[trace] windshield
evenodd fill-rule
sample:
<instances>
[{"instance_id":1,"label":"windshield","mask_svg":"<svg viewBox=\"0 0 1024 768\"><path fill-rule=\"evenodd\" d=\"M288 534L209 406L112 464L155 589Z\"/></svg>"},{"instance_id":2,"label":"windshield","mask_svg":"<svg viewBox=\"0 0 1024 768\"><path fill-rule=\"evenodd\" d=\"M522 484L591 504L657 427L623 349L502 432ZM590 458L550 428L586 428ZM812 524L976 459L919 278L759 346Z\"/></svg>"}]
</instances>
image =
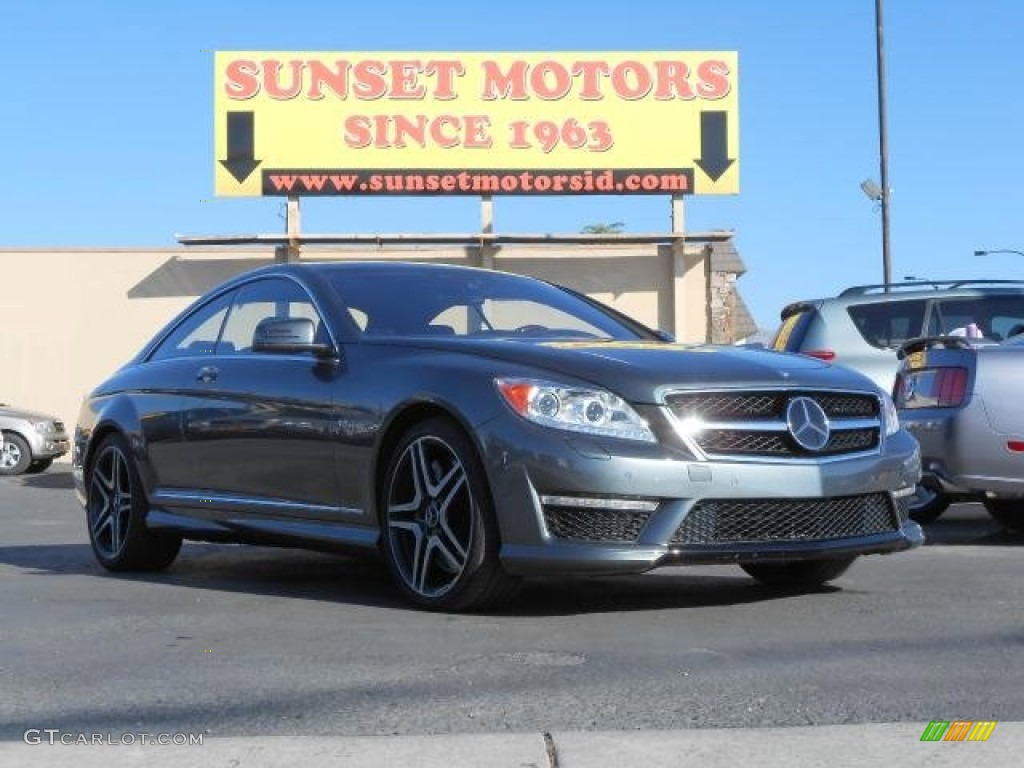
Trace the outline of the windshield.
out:
<instances>
[{"instance_id":1,"label":"windshield","mask_svg":"<svg viewBox=\"0 0 1024 768\"><path fill-rule=\"evenodd\" d=\"M572 339L627 339L647 338L642 328L603 310L597 305L550 284L514 275L476 270L444 269L382 269L340 270L330 275L332 285L360 331L367 337L424 336Z\"/></svg>"}]
</instances>

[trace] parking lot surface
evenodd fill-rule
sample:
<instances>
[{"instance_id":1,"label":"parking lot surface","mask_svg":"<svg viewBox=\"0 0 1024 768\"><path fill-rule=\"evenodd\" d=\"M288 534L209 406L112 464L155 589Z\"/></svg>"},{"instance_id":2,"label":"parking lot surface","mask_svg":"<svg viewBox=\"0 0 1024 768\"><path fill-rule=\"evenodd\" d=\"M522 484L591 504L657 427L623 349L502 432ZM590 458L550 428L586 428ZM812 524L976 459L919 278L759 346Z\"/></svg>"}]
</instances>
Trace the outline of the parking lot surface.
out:
<instances>
[{"instance_id":1,"label":"parking lot surface","mask_svg":"<svg viewBox=\"0 0 1024 768\"><path fill-rule=\"evenodd\" d=\"M527 734L896 723L921 729L931 720L1024 721L1024 692L1017 672L1024 640L1020 618L1024 595L1024 538L1001 533L978 505L959 505L927 529L930 545L910 553L861 559L834 587L803 595L774 595L733 567L667 568L643 576L532 583L508 607L485 615L449 615L420 612L404 604L379 563L284 549L188 544L171 570L160 575L111 576L95 565L66 466L41 475L0 479L0 739L21 744L26 729L58 728L67 732L184 732L229 737Z\"/></svg>"}]
</instances>

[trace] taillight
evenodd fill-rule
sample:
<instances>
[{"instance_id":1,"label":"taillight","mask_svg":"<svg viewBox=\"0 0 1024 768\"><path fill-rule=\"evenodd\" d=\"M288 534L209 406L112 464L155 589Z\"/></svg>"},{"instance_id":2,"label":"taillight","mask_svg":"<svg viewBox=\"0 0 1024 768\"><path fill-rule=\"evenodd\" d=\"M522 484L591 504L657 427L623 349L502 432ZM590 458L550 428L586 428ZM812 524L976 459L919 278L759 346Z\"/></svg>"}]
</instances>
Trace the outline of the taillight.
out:
<instances>
[{"instance_id":1,"label":"taillight","mask_svg":"<svg viewBox=\"0 0 1024 768\"><path fill-rule=\"evenodd\" d=\"M966 397L968 370L962 367L944 367L910 371L899 374L894 389L897 407L904 409L929 408L954 408L962 405Z\"/></svg>"},{"instance_id":2,"label":"taillight","mask_svg":"<svg viewBox=\"0 0 1024 768\"><path fill-rule=\"evenodd\" d=\"M807 350L802 352L802 354L830 363L834 361L836 357L836 353L830 349L814 349L812 350Z\"/></svg>"}]
</instances>

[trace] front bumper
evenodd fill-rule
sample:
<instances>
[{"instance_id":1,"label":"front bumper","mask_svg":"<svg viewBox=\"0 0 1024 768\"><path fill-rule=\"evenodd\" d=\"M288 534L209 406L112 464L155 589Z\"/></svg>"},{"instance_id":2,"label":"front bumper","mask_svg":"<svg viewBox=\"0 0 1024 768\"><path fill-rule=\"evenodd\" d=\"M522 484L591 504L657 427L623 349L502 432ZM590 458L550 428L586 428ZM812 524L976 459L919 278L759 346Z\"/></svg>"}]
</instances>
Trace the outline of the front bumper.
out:
<instances>
[{"instance_id":1,"label":"front bumper","mask_svg":"<svg viewBox=\"0 0 1024 768\"><path fill-rule=\"evenodd\" d=\"M896 496L910 493L921 476L917 443L903 430L886 440L880 452L814 461L773 462L752 460L695 461L681 449L664 443L649 445L554 433L514 419L499 418L481 428L484 452L502 539L501 560L508 571L519 575L640 573L665 564L739 563L844 557L900 551L918 546L924 541L920 527L908 519ZM891 513L887 528L859 531L855 525L840 526L841 534L788 536L776 530L766 539L692 542L678 538L684 522L703 502L721 502L734 508L748 502L813 503L870 496L881 501ZM586 540L587 533L574 537L552 530L549 504L551 498L583 499L588 504L648 505L650 511L628 540ZM610 510L579 508L579 519L610 517Z\"/></svg>"},{"instance_id":2,"label":"front bumper","mask_svg":"<svg viewBox=\"0 0 1024 768\"><path fill-rule=\"evenodd\" d=\"M40 436L37 442L32 444L33 457L36 459L54 459L62 456L68 453L70 449L70 442L67 435L52 435Z\"/></svg>"}]
</instances>

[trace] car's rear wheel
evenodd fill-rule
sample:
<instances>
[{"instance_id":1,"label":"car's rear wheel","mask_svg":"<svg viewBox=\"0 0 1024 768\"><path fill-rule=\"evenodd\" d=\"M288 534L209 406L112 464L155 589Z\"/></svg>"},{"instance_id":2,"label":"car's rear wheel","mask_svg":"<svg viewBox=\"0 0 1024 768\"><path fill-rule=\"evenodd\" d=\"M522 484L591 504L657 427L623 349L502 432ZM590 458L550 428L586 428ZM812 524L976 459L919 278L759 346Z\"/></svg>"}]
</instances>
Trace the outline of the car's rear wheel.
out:
<instances>
[{"instance_id":1,"label":"car's rear wheel","mask_svg":"<svg viewBox=\"0 0 1024 768\"><path fill-rule=\"evenodd\" d=\"M26 474L37 474L45 471L53 464L53 458L48 459L43 459L32 462L26 470Z\"/></svg>"},{"instance_id":2,"label":"car's rear wheel","mask_svg":"<svg viewBox=\"0 0 1024 768\"><path fill-rule=\"evenodd\" d=\"M3 437L3 449L0 453L0 476L11 476L23 474L29 467L32 461L31 451L26 441L18 434L6 432Z\"/></svg>"},{"instance_id":3,"label":"car's rear wheel","mask_svg":"<svg viewBox=\"0 0 1024 768\"><path fill-rule=\"evenodd\" d=\"M1024 532L1024 499L990 499L986 498L983 502L990 516L1006 530L1017 533Z\"/></svg>"},{"instance_id":4,"label":"car's rear wheel","mask_svg":"<svg viewBox=\"0 0 1024 768\"><path fill-rule=\"evenodd\" d=\"M810 560L785 563L756 563L740 564L744 571L761 583L772 588L791 590L802 590L816 588L843 575L857 558L845 558Z\"/></svg>"},{"instance_id":5,"label":"car's rear wheel","mask_svg":"<svg viewBox=\"0 0 1024 768\"><path fill-rule=\"evenodd\" d=\"M935 521L944 513L951 503L950 498L931 482L924 480L916 486L914 495L907 499L907 510L911 519L921 524L927 524Z\"/></svg>"},{"instance_id":6,"label":"car's rear wheel","mask_svg":"<svg viewBox=\"0 0 1024 768\"><path fill-rule=\"evenodd\" d=\"M90 544L99 563L110 571L156 571L168 567L176 558L182 543L180 537L155 533L145 526L147 503L135 463L124 439L118 435L110 435L98 446L87 476L87 519Z\"/></svg>"},{"instance_id":7,"label":"car's rear wheel","mask_svg":"<svg viewBox=\"0 0 1024 768\"><path fill-rule=\"evenodd\" d=\"M499 560L499 537L491 496L482 465L471 442L460 429L447 420L436 418L418 424L401 437L390 459L382 484L380 505L383 549L392 575L403 592L420 606L435 610L458 611L479 610L512 597L520 581L505 573Z\"/></svg>"}]
</instances>

